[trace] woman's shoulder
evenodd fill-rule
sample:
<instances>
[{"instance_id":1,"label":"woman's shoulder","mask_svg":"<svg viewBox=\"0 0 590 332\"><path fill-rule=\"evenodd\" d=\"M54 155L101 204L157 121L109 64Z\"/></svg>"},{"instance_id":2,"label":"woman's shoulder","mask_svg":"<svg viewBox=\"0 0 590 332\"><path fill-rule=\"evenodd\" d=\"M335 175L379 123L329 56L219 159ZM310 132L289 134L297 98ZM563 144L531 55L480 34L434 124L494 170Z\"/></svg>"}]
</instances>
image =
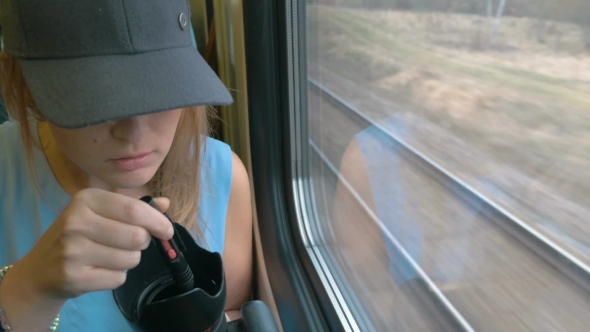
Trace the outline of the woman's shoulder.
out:
<instances>
[{"instance_id":1,"label":"woman's shoulder","mask_svg":"<svg viewBox=\"0 0 590 332\"><path fill-rule=\"evenodd\" d=\"M232 151L229 145L219 140L207 136L202 152L201 183L201 189L204 191L205 195L214 193L215 197L222 198L229 197L232 178Z\"/></svg>"},{"instance_id":2,"label":"woman's shoulder","mask_svg":"<svg viewBox=\"0 0 590 332\"><path fill-rule=\"evenodd\" d=\"M202 158L203 170L210 173L213 172L216 177L220 176L223 178L229 177L231 180L232 166L232 151L229 145L221 141L211 137L207 137L204 146L203 144ZM206 174L202 174L207 178Z\"/></svg>"},{"instance_id":3,"label":"woman's shoulder","mask_svg":"<svg viewBox=\"0 0 590 332\"><path fill-rule=\"evenodd\" d=\"M6 121L0 124L0 149L4 150L13 147L14 143L19 141L20 133L20 127L18 122L14 121Z\"/></svg>"},{"instance_id":4,"label":"woman's shoulder","mask_svg":"<svg viewBox=\"0 0 590 332\"><path fill-rule=\"evenodd\" d=\"M223 157L225 155L230 154L230 160L231 158L231 150L230 146L226 143L222 141L209 136L207 136L205 142L205 148L204 152L206 156L210 157L211 156Z\"/></svg>"},{"instance_id":5,"label":"woman's shoulder","mask_svg":"<svg viewBox=\"0 0 590 332\"><path fill-rule=\"evenodd\" d=\"M24 156L24 152L21 133L22 132L21 123L14 120L11 120L0 123L0 161L8 162L10 158L5 158L8 156ZM28 120L33 146L39 145L39 141L36 129L38 123L35 119L31 118Z\"/></svg>"},{"instance_id":6,"label":"woman's shoulder","mask_svg":"<svg viewBox=\"0 0 590 332\"><path fill-rule=\"evenodd\" d=\"M199 215L199 219L202 224L207 244L209 250L216 252L223 253L225 238L225 225L229 203L232 180L232 151L229 145L223 142L207 136L202 152L202 160L200 190Z\"/></svg>"},{"instance_id":7,"label":"woman's shoulder","mask_svg":"<svg viewBox=\"0 0 590 332\"><path fill-rule=\"evenodd\" d=\"M7 171L9 168L9 163L13 164L21 159L22 150L20 147L21 142L20 135L20 127L18 122L8 121L0 124L0 171ZM4 172L0 172L1 175Z\"/></svg>"}]
</instances>

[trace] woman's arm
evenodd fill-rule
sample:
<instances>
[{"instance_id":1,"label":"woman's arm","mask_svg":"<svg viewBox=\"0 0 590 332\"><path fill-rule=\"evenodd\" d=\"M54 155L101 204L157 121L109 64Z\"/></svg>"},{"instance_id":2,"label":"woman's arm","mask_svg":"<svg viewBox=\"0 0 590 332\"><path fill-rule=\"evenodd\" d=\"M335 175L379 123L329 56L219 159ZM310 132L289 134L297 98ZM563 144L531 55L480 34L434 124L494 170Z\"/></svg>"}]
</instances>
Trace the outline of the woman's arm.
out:
<instances>
[{"instance_id":1,"label":"woman's arm","mask_svg":"<svg viewBox=\"0 0 590 332\"><path fill-rule=\"evenodd\" d=\"M252 277L252 208L250 185L248 174L240 158L233 152L232 161L232 180L228 211L226 219L225 242L223 257L227 290L226 310L230 319L240 318L239 310L242 304L250 300Z\"/></svg>"},{"instance_id":2,"label":"woman's arm","mask_svg":"<svg viewBox=\"0 0 590 332\"><path fill-rule=\"evenodd\" d=\"M333 223L336 239L335 247L340 253L341 262L347 271L347 278L354 285L361 289L365 288L383 291L391 289L392 285L390 276L388 271L389 261L382 232L377 223L370 214L376 215L376 210L366 162L356 139L353 139L347 147L343 155L339 171L341 176L337 183L333 208L334 216ZM372 294L362 293L367 296L369 301Z\"/></svg>"},{"instance_id":3,"label":"woman's arm","mask_svg":"<svg viewBox=\"0 0 590 332\"><path fill-rule=\"evenodd\" d=\"M17 262L13 268L8 271L0 284L0 307L5 313L11 324L11 332L28 331L46 331L58 313L65 302L65 299L50 299L42 296L30 286L32 283L28 281L27 274L22 272L21 266L22 262Z\"/></svg>"}]
</instances>

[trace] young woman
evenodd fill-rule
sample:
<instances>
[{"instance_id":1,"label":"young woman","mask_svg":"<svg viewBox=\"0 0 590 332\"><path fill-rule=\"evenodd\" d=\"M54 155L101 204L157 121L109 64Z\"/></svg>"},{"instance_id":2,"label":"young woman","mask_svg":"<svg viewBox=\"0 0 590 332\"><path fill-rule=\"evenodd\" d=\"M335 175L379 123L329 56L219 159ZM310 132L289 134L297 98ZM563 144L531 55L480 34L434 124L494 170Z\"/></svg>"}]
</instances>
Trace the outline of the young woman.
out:
<instances>
[{"instance_id":1,"label":"young woman","mask_svg":"<svg viewBox=\"0 0 590 332\"><path fill-rule=\"evenodd\" d=\"M10 331L45 331L57 327L57 331L135 331L139 329L124 318L114 301L111 290L125 283L126 271L137 265L152 236L163 239L172 238L172 227L163 215L137 198L146 195L154 195L160 208L192 232L199 244L209 250L222 253L227 283L227 309L230 318L249 297L251 281L251 201L248 177L242 162L225 144L207 137L207 105L231 103L231 96L194 47L191 30L189 8L186 0L164 0L122 1L117 0L41 1L3 0L0 4L0 19L4 45L0 65L2 92L9 113L14 120L0 125L0 331L10 326Z\"/></svg>"}]
</instances>

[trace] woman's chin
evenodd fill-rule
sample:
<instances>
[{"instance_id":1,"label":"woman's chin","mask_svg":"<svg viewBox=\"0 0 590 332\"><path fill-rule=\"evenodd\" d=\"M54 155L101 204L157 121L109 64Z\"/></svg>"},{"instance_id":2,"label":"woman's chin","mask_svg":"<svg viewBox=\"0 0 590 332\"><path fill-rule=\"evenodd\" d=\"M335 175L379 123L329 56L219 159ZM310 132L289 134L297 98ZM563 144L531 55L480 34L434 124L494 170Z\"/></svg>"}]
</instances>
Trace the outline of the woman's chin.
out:
<instances>
[{"instance_id":1,"label":"woman's chin","mask_svg":"<svg viewBox=\"0 0 590 332\"><path fill-rule=\"evenodd\" d=\"M106 182L112 186L121 189L129 190L133 189L137 189L142 187L146 185L153 177L155 172L148 169L144 169L122 174L110 175Z\"/></svg>"}]
</instances>

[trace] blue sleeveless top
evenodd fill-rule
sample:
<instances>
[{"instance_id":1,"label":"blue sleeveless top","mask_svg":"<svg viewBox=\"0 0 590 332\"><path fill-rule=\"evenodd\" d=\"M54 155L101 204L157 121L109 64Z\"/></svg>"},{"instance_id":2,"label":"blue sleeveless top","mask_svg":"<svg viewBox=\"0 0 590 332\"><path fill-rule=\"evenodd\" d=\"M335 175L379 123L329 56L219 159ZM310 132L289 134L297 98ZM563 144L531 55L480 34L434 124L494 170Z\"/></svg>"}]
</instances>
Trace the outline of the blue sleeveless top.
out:
<instances>
[{"instance_id":1,"label":"blue sleeveless top","mask_svg":"<svg viewBox=\"0 0 590 332\"><path fill-rule=\"evenodd\" d=\"M28 171L25 154L21 143L19 122L10 122L0 123L0 267L14 263L26 255L71 199L56 180L44 155L40 150L34 149L34 164L39 176L40 186L46 200L43 200L37 191ZM229 200L232 175L232 154L228 145L208 137L203 155L203 163L198 221L204 232L205 243L198 244L211 251L222 253L224 245L225 223ZM99 291L85 294L77 298L68 300L61 311L58 331L63 332L94 331L141 331L138 327L126 320L116 305L111 291ZM178 308L182 310L190 310L190 308ZM32 134L37 134L35 129Z\"/></svg>"}]
</instances>

